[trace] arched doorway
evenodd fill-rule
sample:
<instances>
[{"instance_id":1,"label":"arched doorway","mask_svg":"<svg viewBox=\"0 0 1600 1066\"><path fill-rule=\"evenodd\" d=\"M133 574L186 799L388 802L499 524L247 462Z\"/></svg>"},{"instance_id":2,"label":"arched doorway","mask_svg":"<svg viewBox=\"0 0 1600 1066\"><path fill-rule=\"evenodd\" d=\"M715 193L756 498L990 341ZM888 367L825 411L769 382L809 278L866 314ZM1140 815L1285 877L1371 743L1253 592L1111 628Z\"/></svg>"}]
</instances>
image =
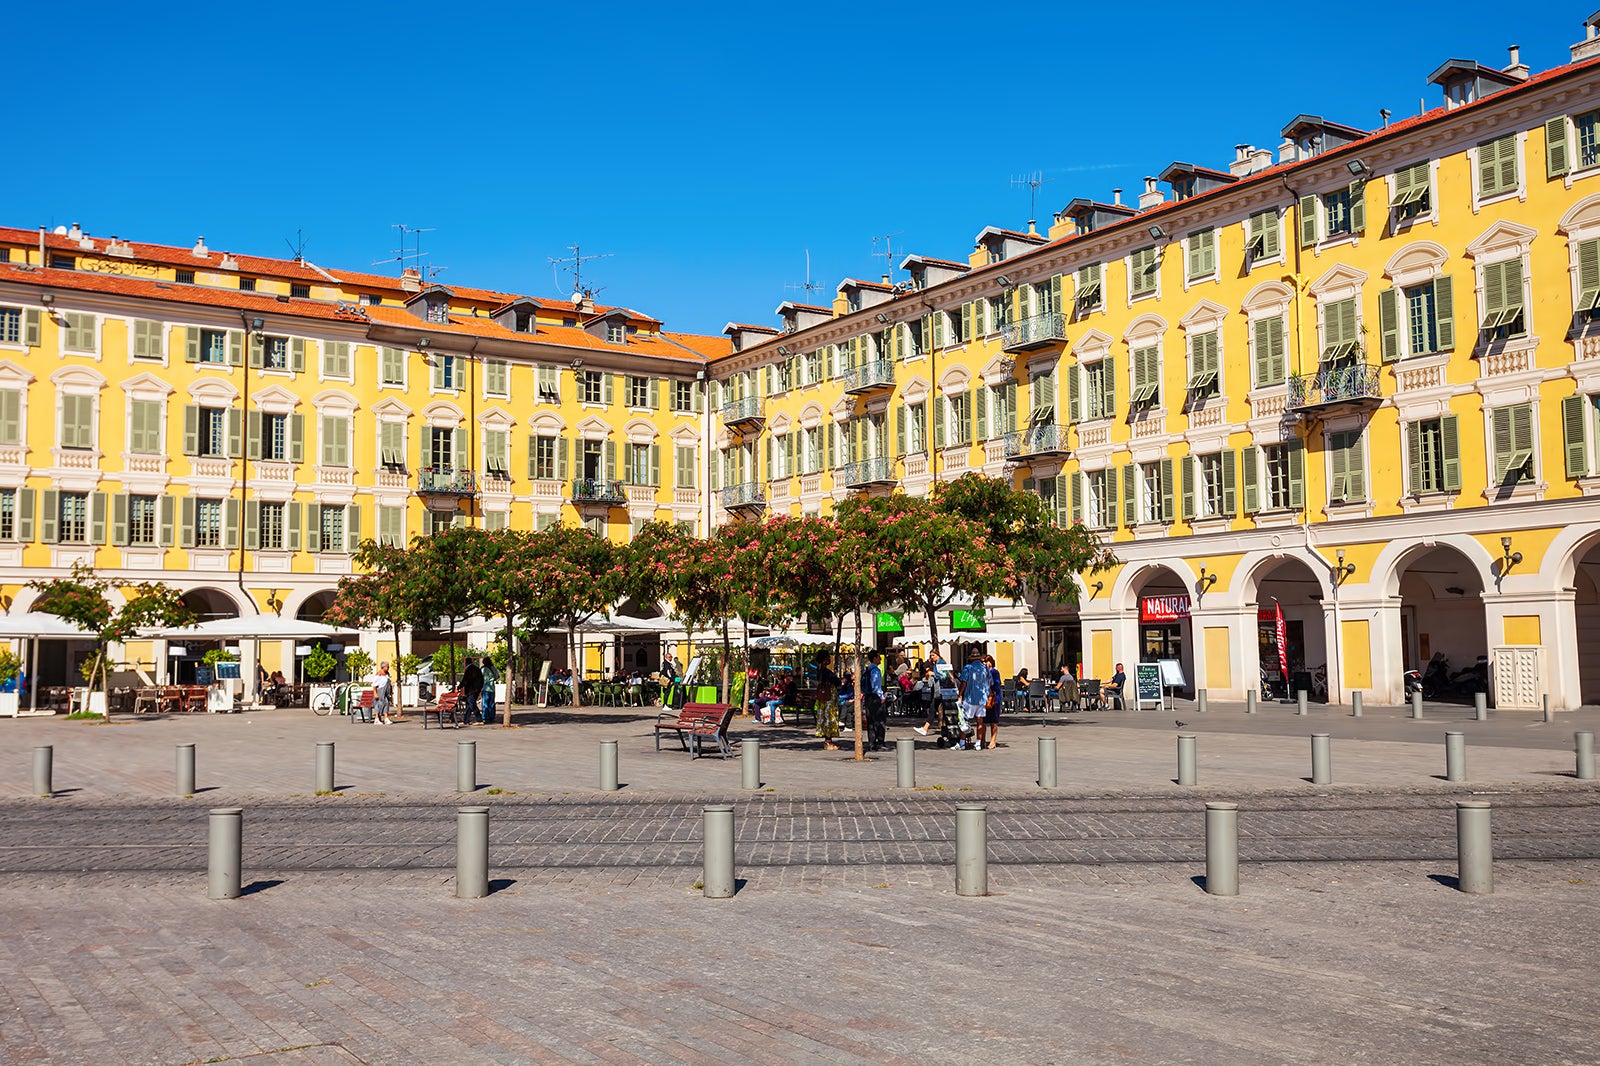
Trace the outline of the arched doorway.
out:
<instances>
[{"instance_id":1,"label":"arched doorway","mask_svg":"<svg viewBox=\"0 0 1600 1066\"><path fill-rule=\"evenodd\" d=\"M1123 662L1131 678L1133 662L1156 662L1169 659L1179 661L1190 689L1194 683L1194 658L1189 587L1179 575L1165 566L1154 564L1133 577L1130 587L1138 614L1137 642L1130 655L1117 654L1116 659Z\"/></svg>"},{"instance_id":2,"label":"arched doorway","mask_svg":"<svg viewBox=\"0 0 1600 1066\"><path fill-rule=\"evenodd\" d=\"M168 641L165 652L168 680L178 684L208 683L211 667L201 668L205 653L224 647L224 642L214 639L185 638ZM193 614L195 621L202 622L240 617L238 602L230 594L214 588L201 587L183 592L180 598L184 606Z\"/></svg>"},{"instance_id":3,"label":"arched doorway","mask_svg":"<svg viewBox=\"0 0 1600 1066\"><path fill-rule=\"evenodd\" d=\"M1325 698L1327 676L1331 657L1327 642L1324 608L1325 585L1302 559L1285 557L1266 561L1253 575L1255 586L1255 639L1249 642L1256 652L1258 665L1257 676L1246 681L1261 683L1261 692L1287 698L1302 687ZM1313 680L1320 676L1321 686Z\"/></svg>"},{"instance_id":4,"label":"arched doorway","mask_svg":"<svg viewBox=\"0 0 1600 1066\"><path fill-rule=\"evenodd\" d=\"M1574 591L1574 629L1576 640L1579 688L1582 704L1600 704L1600 536L1575 553L1573 585Z\"/></svg>"},{"instance_id":5,"label":"arched doorway","mask_svg":"<svg viewBox=\"0 0 1600 1066\"><path fill-rule=\"evenodd\" d=\"M1459 549L1443 544L1414 550L1403 557L1396 568L1396 592L1401 603L1399 660L1404 667L1425 670L1433 656L1444 656L1452 672L1463 671L1488 652L1487 626L1483 601L1484 585L1478 568Z\"/></svg>"},{"instance_id":6,"label":"arched doorway","mask_svg":"<svg viewBox=\"0 0 1600 1066\"><path fill-rule=\"evenodd\" d=\"M296 611L296 617L303 621L322 622L326 613L331 607L336 597L336 591L330 589L315 592L307 596Z\"/></svg>"}]
</instances>

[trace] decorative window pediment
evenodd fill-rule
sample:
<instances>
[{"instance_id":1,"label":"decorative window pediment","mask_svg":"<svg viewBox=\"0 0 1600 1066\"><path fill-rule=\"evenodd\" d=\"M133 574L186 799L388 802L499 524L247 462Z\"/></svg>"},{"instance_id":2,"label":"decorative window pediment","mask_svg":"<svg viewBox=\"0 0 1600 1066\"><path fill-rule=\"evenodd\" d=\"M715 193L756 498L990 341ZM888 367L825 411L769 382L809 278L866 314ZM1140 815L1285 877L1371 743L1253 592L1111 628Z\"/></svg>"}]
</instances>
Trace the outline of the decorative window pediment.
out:
<instances>
[{"instance_id":1,"label":"decorative window pediment","mask_svg":"<svg viewBox=\"0 0 1600 1066\"><path fill-rule=\"evenodd\" d=\"M949 397L966 391L970 378L968 371L962 366L951 366L940 379L940 391Z\"/></svg>"},{"instance_id":2,"label":"decorative window pediment","mask_svg":"<svg viewBox=\"0 0 1600 1066\"><path fill-rule=\"evenodd\" d=\"M812 403L803 408L798 415L798 420L801 428L810 429L816 428L821 423L823 412L819 404Z\"/></svg>"},{"instance_id":3,"label":"decorative window pediment","mask_svg":"<svg viewBox=\"0 0 1600 1066\"><path fill-rule=\"evenodd\" d=\"M1178 321L1181 328L1189 332L1203 332L1218 328L1228 312L1227 308L1209 300L1201 300Z\"/></svg>"},{"instance_id":4,"label":"decorative window pediment","mask_svg":"<svg viewBox=\"0 0 1600 1066\"><path fill-rule=\"evenodd\" d=\"M1108 351L1113 342L1113 338L1107 334L1097 329L1091 329L1081 336L1071 349L1074 355L1080 359L1097 357Z\"/></svg>"},{"instance_id":5,"label":"decorative window pediment","mask_svg":"<svg viewBox=\"0 0 1600 1066\"><path fill-rule=\"evenodd\" d=\"M1124 339L1130 346L1138 347L1158 342L1169 327L1167 322L1161 315L1147 314L1134 319L1124 334Z\"/></svg>"},{"instance_id":6,"label":"decorative window pediment","mask_svg":"<svg viewBox=\"0 0 1600 1066\"><path fill-rule=\"evenodd\" d=\"M422 412L422 417L426 424L438 428L451 428L460 424L463 420L462 410L454 404L442 401L437 401L426 406Z\"/></svg>"},{"instance_id":7,"label":"decorative window pediment","mask_svg":"<svg viewBox=\"0 0 1600 1066\"><path fill-rule=\"evenodd\" d=\"M546 411L538 414L530 419L530 425L535 433L543 435L560 435L566 427L563 419L553 412Z\"/></svg>"},{"instance_id":8,"label":"decorative window pediment","mask_svg":"<svg viewBox=\"0 0 1600 1066\"><path fill-rule=\"evenodd\" d=\"M1241 305L1249 318L1267 317L1282 314L1287 308L1293 297L1293 291L1285 284L1273 280L1256 285L1246 296Z\"/></svg>"},{"instance_id":9,"label":"decorative window pediment","mask_svg":"<svg viewBox=\"0 0 1600 1066\"><path fill-rule=\"evenodd\" d=\"M580 438L586 440L604 440L610 435L611 427L604 421L591 415L577 425L577 433Z\"/></svg>"},{"instance_id":10,"label":"decorative window pediment","mask_svg":"<svg viewBox=\"0 0 1600 1066\"><path fill-rule=\"evenodd\" d=\"M125 381L122 386L123 392L131 398L145 400L163 400L175 391L169 382L153 374L141 373ZM7 370L9 363L0 363L0 381L12 380ZM30 374L26 380L33 380Z\"/></svg>"},{"instance_id":11,"label":"decorative window pediment","mask_svg":"<svg viewBox=\"0 0 1600 1066\"><path fill-rule=\"evenodd\" d=\"M1600 193L1579 201L1563 214L1558 224L1558 231L1576 240L1586 239L1600 235Z\"/></svg>"},{"instance_id":12,"label":"decorative window pediment","mask_svg":"<svg viewBox=\"0 0 1600 1066\"><path fill-rule=\"evenodd\" d=\"M1488 260L1501 260L1525 254L1537 233L1534 229L1501 218L1495 222L1482 234L1466 246L1466 254L1475 259Z\"/></svg>"},{"instance_id":13,"label":"decorative window pediment","mask_svg":"<svg viewBox=\"0 0 1600 1066\"><path fill-rule=\"evenodd\" d=\"M106 386L106 378L102 374L90 368L82 366L66 366L52 374L50 380L59 390L81 393L98 391Z\"/></svg>"},{"instance_id":14,"label":"decorative window pediment","mask_svg":"<svg viewBox=\"0 0 1600 1066\"><path fill-rule=\"evenodd\" d=\"M1309 293L1320 302L1331 302L1358 296L1368 278L1368 273L1344 264L1336 264L1308 288Z\"/></svg>"},{"instance_id":15,"label":"decorative window pediment","mask_svg":"<svg viewBox=\"0 0 1600 1066\"><path fill-rule=\"evenodd\" d=\"M624 434L629 443L644 444L654 443L659 433L653 424L643 419L632 419L624 427Z\"/></svg>"},{"instance_id":16,"label":"decorative window pediment","mask_svg":"<svg viewBox=\"0 0 1600 1066\"><path fill-rule=\"evenodd\" d=\"M407 419L413 414L412 408L397 399L391 397L387 397L373 406L372 410L379 419L384 420Z\"/></svg>"},{"instance_id":17,"label":"decorative window pediment","mask_svg":"<svg viewBox=\"0 0 1600 1066\"><path fill-rule=\"evenodd\" d=\"M1395 253L1385 265L1384 273L1399 287L1407 287L1423 283L1439 275L1448 257L1448 252L1443 246L1431 241L1418 241L1407 245Z\"/></svg>"}]
</instances>

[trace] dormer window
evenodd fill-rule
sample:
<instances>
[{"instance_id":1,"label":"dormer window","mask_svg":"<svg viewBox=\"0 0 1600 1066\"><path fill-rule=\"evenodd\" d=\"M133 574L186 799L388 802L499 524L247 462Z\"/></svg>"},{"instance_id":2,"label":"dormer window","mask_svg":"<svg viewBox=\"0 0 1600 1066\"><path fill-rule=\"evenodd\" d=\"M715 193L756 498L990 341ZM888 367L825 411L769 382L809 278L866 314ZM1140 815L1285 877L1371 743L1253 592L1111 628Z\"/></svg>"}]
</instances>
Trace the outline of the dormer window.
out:
<instances>
[{"instance_id":1,"label":"dormer window","mask_svg":"<svg viewBox=\"0 0 1600 1066\"><path fill-rule=\"evenodd\" d=\"M626 336L626 328L624 324L620 322L612 322L607 324L606 329L606 342L614 344L621 344L625 342Z\"/></svg>"},{"instance_id":2,"label":"dormer window","mask_svg":"<svg viewBox=\"0 0 1600 1066\"><path fill-rule=\"evenodd\" d=\"M1182 200L1194 196L1196 192L1196 177L1192 176L1176 179L1171 183L1175 199Z\"/></svg>"},{"instance_id":3,"label":"dormer window","mask_svg":"<svg viewBox=\"0 0 1600 1066\"><path fill-rule=\"evenodd\" d=\"M1005 251L1002 242L994 242L987 245L987 262L990 264L996 264L1005 261Z\"/></svg>"},{"instance_id":4,"label":"dormer window","mask_svg":"<svg viewBox=\"0 0 1600 1066\"><path fill-rule=\"evenodd\" d=\"M514 332L530 334L535 332L535 314L530 311L519 310L515 313L514 326Z\"/></svg>"},{"instance_id":5,"label":"dormer window","mask_svg":"<svg viewBox=\"0 0 1600 1066\"><path fill-rule=\"evenodd\" d=\"M861 298L858 290L851 290L847 295L847 306L850 312L855 312L861 310Z\"/></svg>"},{"instance_id":6,"label":"dormer window","mask_svg":"<svg viewBox=\"0 0 1600 1066\"><path fill-rule=\"evenodd\" d=\"M443 301L429 301L426 308L426 321L438 324L449 324L449 311L448 304Z\"/></svg>"}]
</instances>

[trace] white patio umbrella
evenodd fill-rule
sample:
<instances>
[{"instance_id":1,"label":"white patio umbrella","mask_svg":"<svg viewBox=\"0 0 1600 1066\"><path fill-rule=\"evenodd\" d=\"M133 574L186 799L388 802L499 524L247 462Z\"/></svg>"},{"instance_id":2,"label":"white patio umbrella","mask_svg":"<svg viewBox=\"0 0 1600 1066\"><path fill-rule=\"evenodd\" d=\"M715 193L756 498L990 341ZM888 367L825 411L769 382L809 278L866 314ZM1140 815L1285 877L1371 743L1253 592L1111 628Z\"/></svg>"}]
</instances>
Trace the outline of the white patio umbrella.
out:
<instances>
[{"instance_id":1,"label":"white patio umbrella","mask_svg":"<svg viewBox=\"0 0 1600 1066\"><path fill-rule=\"evenodd\" d=\"M29 714L37 713L37 658L39 641L43 639L97 639L96 633L59 616L43 612L27 612L19 614L0 616L0 639L18 639L28 641L26 676L29 680Z\"/></svg>"},{"instance_id":2,"label":"white patio umbrella","mask_svg":"<svg viewBox=\"0 0 1600 1066\"><path fill-rule=\"evenodd\" d=\"M275 615L253 615L236 617L209 619L189 626L164 628L147 631L141 635L149 639L184 640L248 640L253 641L255 662L260 663L259 643L264 640L299 640L332 639L359 636L356 629L296 618L286 618ZM255 677L241 677L246 694L252 701L258 697Z\"/></svg>"}]
</instances>

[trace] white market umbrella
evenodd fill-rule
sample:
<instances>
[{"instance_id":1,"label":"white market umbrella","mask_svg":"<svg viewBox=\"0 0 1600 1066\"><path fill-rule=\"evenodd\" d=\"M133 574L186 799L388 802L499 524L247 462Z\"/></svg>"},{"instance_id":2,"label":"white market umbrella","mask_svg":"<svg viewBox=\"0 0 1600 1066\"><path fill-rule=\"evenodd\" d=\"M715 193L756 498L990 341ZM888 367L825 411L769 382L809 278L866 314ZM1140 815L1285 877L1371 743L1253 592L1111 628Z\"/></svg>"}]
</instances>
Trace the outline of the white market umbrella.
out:
<instances>
[{"instance_id":1,"label":"white market umbrella","mask_svg":"<svg viewBox=\"0 0 1600 1066\"><path fill-rule=\"evenodd\" d=\"M26 612L21 614L0 616L0 639L18 639L29 641L29 650L26 659L29 684L29 713L37 710L38 681L36 676L38 643L41 639L69 639L92 640L97 639L98 634L81 626L77 623L46 612Z\"/></svg>"}]
</instances>

